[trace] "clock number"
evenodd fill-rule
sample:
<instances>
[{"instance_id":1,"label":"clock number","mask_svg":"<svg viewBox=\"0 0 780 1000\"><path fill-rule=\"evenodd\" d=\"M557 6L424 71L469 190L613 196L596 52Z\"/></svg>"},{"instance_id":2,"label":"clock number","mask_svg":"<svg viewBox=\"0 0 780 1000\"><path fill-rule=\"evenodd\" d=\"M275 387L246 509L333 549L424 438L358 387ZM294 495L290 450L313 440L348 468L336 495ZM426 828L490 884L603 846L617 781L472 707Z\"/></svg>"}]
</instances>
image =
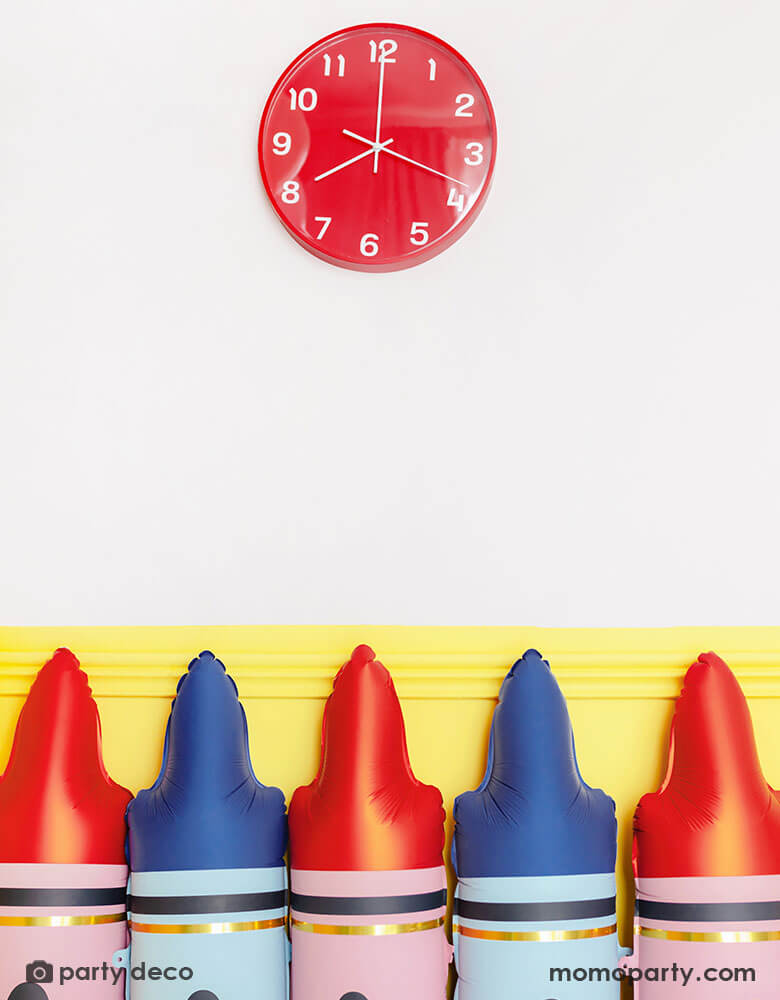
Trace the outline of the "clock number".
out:
<instances>
[{"instance_id":1,"label":"clock number","mask_svg":"<svg viewBox=\"0 0 780 1000\"><path fill-rule=\"evenodd\" d=\"M337 76L343 78L345 75L346 62L344 54L338 54L336 58L338 66L337 71ZM323 55L324 65L324 71L323 75L327 77L331 76L332 64L332 57L326 53Z\"/></svg>"},{"instance_id":2,"label":"clock number","mask_svg":"<svg viewBox=\"0 0 780 1000\"><path fill-rule=\"evenodd\" d=\"M473 113L469 110L475 105L475 99L473 95L466 93L461 93L456 98L456 103L457 107L455 113L455 117L473 117Z\"/></svg>"},{"instance_id":3,"label":"clock number","mask_svg":"<svg viewBox=\"0 0 780 1000\"><path fill-rule=\"evenodd\" d=\"M428 60L430 68L429 78L430 82L434 82L436 80L437 64L435 59L431 58Z\"/></svg>"},{"instance_id":4,"label":"clock number","mask_svg":"<svg viewBox=\"0 0 780 1000\"><path fill-rule=\"evenodd\" d=\"M323 223L323 224L316 238L317 240L321 240L324 236L328 229L332 221L332 217L315 217L315 221Z\"/></svg>"},{"instance_id":5,"label":"clock number","mask_svg":"<svg viewBox=\"0 0 780 1000\"><path fill-rule=\"evenodd\" d=\"M373 257L377 255L379 251L378 234L372 233L367 233L361 238L360 251L363 256L369 257Z\"/></svg>"},{"instance_id":6,"label":"clock number","mask_svg":"<svg viewBox=\"0 0 780 1000\"><path fill-rule=\"evenodd\" d=\"M297 204L300 200L300 182L290 180L284 183L282 187L282 201L288 204Z\"/></svg>"},{"instance_id":7,"label":"clock number","mask_svg":"<svg viewBox=\"0 0 780 1000\"><path fill-rule=\"evenodd\" d=\"M466 145L466 149L470 154L464 158L465 165L476 166L481 165L484 161L484 144L477 142L471 142Z\"/></svg>"},{"instance_id":8,"label":"clock number","mask_svg":"<svg viewBox=\"0 0 780 1000\"><path fill-rule=\"evenodd\" d=\"M398 50L398 43L390 39L385 39L378 43L374 40L370 40L371 62L395 63L396 59L392 57Z\"/></svg>"},{"instance_id":9,"label":"clock number","mask_svg":"<svg viewBox=\"0 0 780 1000\"><path fill-rule=\"evenodd\" d=\"M430 235L428 231L429 223L425 222L413 222L411 227L410 236L410 242L418 246L423 246L429 241Z\"/></svg>"},{"instance_id":10,"label":"clock number","mask_svg":"<svg viewBox=\"0 0 780 1000\"><path fill-rule=\"evenodd\" d=\"M273 137L273 154L280 156L285 156L289 154L291 147L291 135L286 132L276 132Z\"/></svg>"},{"instance_id":11,"label":"clock number","mask_svg":"<svg viewBox=\"0 0 780 1000\"><path fill-rule=\"evenodd\" d=\"M464 211L465 201L465 196L463 193L459 192L457 188L451 187L448 194L447 206L456 208L460 212Z\"/></svg>"},{"instance_id":12,"label":"clock number","mask_svg":"<svg viewBox=\"0 0 780 1000\"><path fill-rule=\"evenodd\" d=\"M316 90L312 88L303 88L299 93L295 88L291 88L289 92L291 99L290 111L300 110L308 113L316 108L318 100L318 95Z\"/></svg>"}]
</instances>

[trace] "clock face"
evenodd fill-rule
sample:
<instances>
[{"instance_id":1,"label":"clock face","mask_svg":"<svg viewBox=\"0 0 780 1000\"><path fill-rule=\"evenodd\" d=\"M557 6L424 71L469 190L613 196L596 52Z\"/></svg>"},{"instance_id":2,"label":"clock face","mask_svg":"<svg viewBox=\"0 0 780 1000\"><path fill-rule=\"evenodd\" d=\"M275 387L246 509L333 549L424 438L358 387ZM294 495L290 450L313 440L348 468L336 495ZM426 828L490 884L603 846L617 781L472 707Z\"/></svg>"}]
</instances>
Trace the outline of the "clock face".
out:
<instances>
[{"instance_id":1,"label":"clock face","mask_svg":"<svg viewBox=\"0 0 780 1000\"><path fill-rule=\"evenodd\" d=\"M496 151L496 128L492 105L482 82L466 61L446 43L417 29L391 24L373 24L339 31L310 47L283 74L267 102L260 129L259 156L264 185L278 215L293 236L309 251L331 263L362 271L392 271L412 266L439 254L463 234L476 217L488 192Z\"/></svg>"}]
</instances>

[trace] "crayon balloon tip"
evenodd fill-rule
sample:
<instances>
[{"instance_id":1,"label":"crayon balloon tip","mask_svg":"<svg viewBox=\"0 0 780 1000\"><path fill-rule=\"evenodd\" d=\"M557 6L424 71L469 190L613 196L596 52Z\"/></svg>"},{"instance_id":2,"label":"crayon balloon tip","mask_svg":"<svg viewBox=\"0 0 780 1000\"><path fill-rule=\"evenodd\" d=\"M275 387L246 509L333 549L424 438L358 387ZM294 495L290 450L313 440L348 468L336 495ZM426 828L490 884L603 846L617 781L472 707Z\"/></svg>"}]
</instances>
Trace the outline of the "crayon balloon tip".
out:
<instances>
[{"instance_id":1,"label":"crayon balloon tip","mask_svg":"<svg viewBox=\"0 0 780 1000\"><path fill-rule=\"evenodd\" d=\"M515 662L502 685L493 717L486 774L480 787L455 799L455 857L459 877L487 877L604 874L614 870L616 847L615 804L603 791L586 786L579 772L567 704L548 661L535 649L529 649Z\"/></svg>"},{"instance_id":2,"label":"crayon balloon tip","mask_svg":"<svg viewBox=\"0 0 780 1000\"><path fill-rule=\"evenodd\" d=\"M11 863L120 864L124 859L124 814L131 794L110 779L103 764L99 716L86 674L70 649L58 648L36 676L18 719L11 753L6 770L0 777L0 862Z\"/></svg>"},{"instance_id":3,"label":"crayon balloon tip","mask_svg":"<svg viewBox=\"0 0 780 1000\"><path fill-rule=\"evenodd\" d=\"M324 711L320 768L313 782L296 790L290 808L292 864L295 869L353 871L406 869L440 866L444 837L441 791L418 782L413 773L409 761L402 710L389 672L368 645L359 645L338 673Z\"/></svg>"},{"instance_id":4,"label":"crayon balloon tip","mask_svg":"<svg viewBox=\"0 0 780 1000\"><path fill-rule=\"evenodd\" d=\"M635 872L641 877L745 876L775 874L780 870L780 812L777 798L763 775L749 705L736 677L727 664L713 652L702 653L688 671L672 720L666 776L659 790L642 797L635 815Z\"/></svg>"},{"instance_id":5,"label":"crayon balloon tip","mask_svg":"<svg viewBox=\"0 0 780 1000\"><path fill-rule=\"evenodd\" d=\"M544 666L548 672L551 672L550 664L541 654L537 649L529 648L520 659L515 662L510 671L510 676L515 676L521 672L525 667L536 667L540 665Z\"/></svg>"},{"instance_id":6,"label":"crayon balloon tip","mask_svg":"<svg viewBox=\"0 0 780 1000\"><path fill-rule=\"evenodd\" d=\"M200 654L191 661L188 667L189 671L200 665L215 664L222 668L226 673L226 669L224 663L216 657L214 653L210 650L203 650Z\"/></svg>"},{"instance_id":7,"label":"crayon balloon tip","mask_svg":"<svg viewBox=\"0 0 780 1000\"><path fill-rule=\"evenodd\" d=\"M133 871L168 871L274 867L281 865L286 846L286 821L284 799L281 790L260 784L253 771L249 751L247 721L235 683L222 662L210 651L205 651L190 662L188 670L180 679L168 722L161 772L155 785L139 792L128 811L130 861Z\"/></svg>"},{"instance_id":8,"label":"crayon balloon tip","mask_svg":"<svg viewBox=\"0 0 780 1000\"><path fill-rule=\"evenodd\" d=\"M697 660L687 671L682 692L677 705L676 718L678 725L683 724L690 712L695 712L705 720L710 713L713 717L717 710L714 706L716 701L731 708L723 708L731 723L736 723L738 716L742 717L744 731L741 736L752 741L752 726L746 700L736 677L726 662L714 652L706 652L700 654ZM716 726L722 721L718 719Z\"/></svg>"},{"instance_id":9,"label":"crayon balloon tip","mask_svg":"<svg viewBox=\"0 0 780 1000\"><path fill-rule=\"evenodd\" d=\"M339 670L334 680L333 688L334 692L347 686L351 683L358 683L369 676L384 677L387 684L392 684L389 673L381 662L377 660L374 650L366 644L361 644L354 649L349 659Z\"/></svg>"},{"instance_id":10,"label":"crayon balloon tip","mask_svg":"<svg viewBox=\"0 0 780 1000\"><path fill-rule=\"evenodd\" d=\"M708 651L700 653L696 662L691 669L695 669L700 665L716 672L727 674L732 674L731 670L724 660L713 651Z\"/></svg>"},{"instance_id":11,"label":"crayon balloon tip","mask_svg":"<svg viewBox=\"0 0 780 1000\"><path fill-rule=\"evenodd\" d=\"M56 650L48 661L43 665L33 683L29 697L33 699L51 697L57 697L56 692L68 690L78 692L82 687L89 698L92 694L87 675L81 668L80 662L70 649L61 647Z\"/></svg>"},{"instance_id":12,"label":"crayon balloon tip","mask_svg":"<svg viewBox=\"0 0 780 1000\"><path fill-rule=\"evenodd\" d=\"M376 658L374 650L369 646L365 644L361 644L356 647L352 654L350 662L356 665L362 665L362 664L374 661Z\"/></svg>"},{"instance_id":13,"label":"crayon balloon tip","mask_svg":"<svg viewBox=\"0 0 780 1000\"><path fill-rule=\"evenodd\" d=\"M62 669L80 669L80 662L72 651L66 647L59 647L54 653L46 666L50 666L51 664L55 664Z\"/></svg>"},{"instance_id":14,"label":"crayon balloon tip","mask_svg":"<svg viewBox=\"0 0 780 1000\"><path fill-rule=\"evenodd\" d=\"M65 647L59 647L40 669L34 681L29 695L36 698L45 697L44 692L62 689L68 689L75 692L83 688L88 697L92 695L87 675L81 668L80 662L71 650Z\"/></svg>"}]
</instances>

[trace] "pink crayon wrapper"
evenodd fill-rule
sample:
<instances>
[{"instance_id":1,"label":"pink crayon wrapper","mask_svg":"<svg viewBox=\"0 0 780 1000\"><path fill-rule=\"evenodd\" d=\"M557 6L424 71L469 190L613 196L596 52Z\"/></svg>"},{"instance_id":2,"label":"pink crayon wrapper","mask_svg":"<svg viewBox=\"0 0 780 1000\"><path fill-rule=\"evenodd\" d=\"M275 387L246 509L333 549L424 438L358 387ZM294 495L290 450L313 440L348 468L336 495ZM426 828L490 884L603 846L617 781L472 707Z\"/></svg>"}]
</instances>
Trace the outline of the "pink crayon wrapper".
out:
<instances>
[{"instance_id":1,"label":"pink crayon wrapper","mask_svg":"<svg viewBox=\"0 0 780 1000\"><path fill-rule=\"evenodd\" d=\"M635 920L635 951L626 966L635 981L634 992L636 1000L672 1000L676 997L703 1000L731 997L735 1000L776 1000L780 978L780 876L676 879L642 878L637 880L637 914Z\"/></svg>"},{"instance_id":2,"label":"pink crayon wrapper","mask_svg":"<svg viewBox=\"0 0 780 1000\"><path fill-rule=\"evenodd\" d=\"M331 1000L345 996L365 997L376 1000L444 1000L452 951L443 928L446 909L446 880L443 868L377 872L322 872L295 870L291 872L292 1000Z\"/></svg>"},{"instance_id":3,"label":"pink crayon wrapper","mask_svg":"<svg viewBox=\"0 0 780 1000\"><path fill-rule=\"evenodd\" d=\"M111 964L113 953L127 945L126 901L127 867L115 865L0 864L0 997L5 999L18 987L27 982L38 983L49 1000L121 1000L124 996L124 971L118 976Z\"/></svg>"}]
</instances>

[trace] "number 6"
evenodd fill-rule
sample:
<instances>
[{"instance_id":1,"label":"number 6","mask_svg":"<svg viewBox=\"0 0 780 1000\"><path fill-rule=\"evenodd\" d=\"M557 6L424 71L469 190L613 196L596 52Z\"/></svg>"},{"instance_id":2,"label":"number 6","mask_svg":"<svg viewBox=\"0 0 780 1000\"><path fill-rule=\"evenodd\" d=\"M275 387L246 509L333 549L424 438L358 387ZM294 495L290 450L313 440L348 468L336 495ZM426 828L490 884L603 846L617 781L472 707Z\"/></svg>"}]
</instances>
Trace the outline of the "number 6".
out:
<instances>
[{"instance_id":1,"label":"number 6","mask_svg":"<svg viewBox=\"0 0 780 1000\"><path fill-rule=\"evenodd\" d=\"M372 233L367 233L362 237L360 245L360 251L363 256L370 257L376 256L379 251L378 234Z\"/></svg>"}]
</instances>

